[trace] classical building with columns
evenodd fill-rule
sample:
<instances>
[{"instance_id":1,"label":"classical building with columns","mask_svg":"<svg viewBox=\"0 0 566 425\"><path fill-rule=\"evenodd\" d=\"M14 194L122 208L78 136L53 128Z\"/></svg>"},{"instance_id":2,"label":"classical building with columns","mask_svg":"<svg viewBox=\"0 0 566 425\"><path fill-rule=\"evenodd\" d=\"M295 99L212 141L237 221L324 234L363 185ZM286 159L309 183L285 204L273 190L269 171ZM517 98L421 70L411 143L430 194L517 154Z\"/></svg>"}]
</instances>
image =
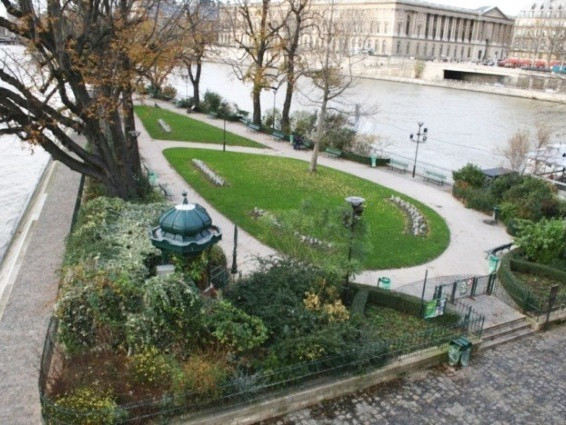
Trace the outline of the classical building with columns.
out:
<instances>
[{"instance_id":1,"label":"classical building with columns","mask_svg":"<svg viewBox=\"0 0 566 425\"><path fill-rule=\"evenodd\" d=\"M514 20L506 16L497 7L484 7L477 9L469 9L446 6L419 1L403 0L334 0L334 6L337 11L337 16L341 23L343 41L347 43L351 51L366 51L372 54L393 57L410 57L426 59L478 61L506 58L512 40ZM330 0L313 0L313 10L329 7ZM304 45L316 47L316 41L313 34L303 36Z\"/></svg>"},{"instance_id":2,"label":"classical building with columns","mask_svg":"<svg viewBox=\"0 0 566 425\"><path fill-rule=\"evenodd\" d=\"M333 9L333 19L339 29L336 33L336 39L333 45L335 50L346 50L352 53L364 52L373 55L389 57L405 57L433 60L481 61L499 59L507 57L513 34L513 19L506 16L497 7L484 7L477 9L458 8L414 0L312 0L310 10L313 16L328 16L329 10ZM306 52L320 48L322 44L316 25L301 35L301 47ZM237 31L230 31L226 27L220 31L218 43L225 45L235 45L231 41L231 37L238 36ZM274 11L280 8L284 9L287 4L283 1L270 4ZM271 18L275 20L282 15L280 11L272 13ZM225 4L224 9L230 9L231 5Z\"/></svg>"}]
</instances>

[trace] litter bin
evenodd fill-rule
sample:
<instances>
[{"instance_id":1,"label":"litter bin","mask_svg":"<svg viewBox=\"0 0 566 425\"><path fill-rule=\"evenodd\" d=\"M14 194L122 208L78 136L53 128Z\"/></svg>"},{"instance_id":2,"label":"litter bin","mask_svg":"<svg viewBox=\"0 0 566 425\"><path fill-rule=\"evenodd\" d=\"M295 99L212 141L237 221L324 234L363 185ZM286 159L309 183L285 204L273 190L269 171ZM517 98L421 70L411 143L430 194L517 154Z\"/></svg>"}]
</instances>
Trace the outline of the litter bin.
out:
<instances>
[{"instance_id":1,"label":"litter bin","mask_svg":"<svg viewBox=\"0 0 566 425\"><path fill-rule=\"evenodd\" d=\"M375 168L376 166L377 155L373 154L370 156L371 162L371 167Z\"/></svg>"},{"instance_id":2,"label":"litter bin","mask_svg":"<svg viewBox=\"0 0 566 425\"><path fill-rule=\"evenodd\" d=\"M472 345L470 341L463 337L452 340L449 344L448 353L448 365L453 366L459 364L463 367L468 366L471 353Z\"/></svg>"},{"instance_id":3,"label":"litter bin","mask_svg":"<svg viewBox=\"0 0 566 425\"><path fill-rule=\"evenodd\" d=\"M378 279L378 287L385 289L390 289L391 285L391 281L390 278L385 277L381 277L379 278Z\"/></svg>"}]
</instances>

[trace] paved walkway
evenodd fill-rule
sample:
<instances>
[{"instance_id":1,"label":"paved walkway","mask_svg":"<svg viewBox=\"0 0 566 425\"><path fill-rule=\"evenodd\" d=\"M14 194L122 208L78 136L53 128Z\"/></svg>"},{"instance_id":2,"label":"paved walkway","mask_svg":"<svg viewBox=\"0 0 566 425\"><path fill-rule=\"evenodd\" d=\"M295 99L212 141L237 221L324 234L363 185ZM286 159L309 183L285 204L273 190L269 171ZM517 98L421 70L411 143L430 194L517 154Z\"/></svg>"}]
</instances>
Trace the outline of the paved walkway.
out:
<instances>
[{"instance_id":1,"label":"paved walkway","mask_svg":"<svg viewBox=\"0 0 566 425\"><path fill-rule=\"evenodd\" d=\"M41 424L38 384L39 367L45 334L56 296L59 278L58 271L60 267L64 248L65 239L69 231L78 189L79 175L61 164L51 164L19 230L20 233L5 260L1 273L4 288L1 299L0 319L0 424L13 425Z\"/></svg>"},{"instance_id":2,"label":"paved walkway","mask_svg":"<svg viewBox=\"0 0 566 425\"><path fill-rule=\"evenodd\" d=\"M392 270L366 271L355 278L356 282L375 285L379 276L386 276L391 278L393 290L422 280L427 269L429 278L445 281L455 276L483 275L487 273L487 262L484 251L512 241L502 225L496 226L484 223L490 217L465 207L451 195L449 187L425 182L420 178L412 179L410 173L402 173L382 168L372 168L366 165L344 160L327 158L322 154L319 158L319 164L343 171L390 188L414 198L432 208L445 219L451 233L450 245L444 253L431 262L418 266ZM214 222L223 230L224 236L221 246L228 253L233 252L232 239L233 223L217 211L200 196L188 187L184 181L169 165L161 153L163 149L171 147L195 147L209 149L223 149L220 145L152 140L139 120L135 127L142 132L139 137L141 155L150 168L157 173L159 181L167 184L175 196L175 202L181 202L181 191L187 190L191 201L201 204L208 210ZM228 151L290 157L306 161L310 161L311 151L295 151L289 143L277 141L268 135L249 131L241 123L226 122L226 130L247 137L266 145L269 149L261 149L227 146ZM242 230L239 234L239 269L245 273L253 269L253 258L275 253L272 249L260 243ZM222 120L212 119L203 114L191 114L191 117L220 127L224 124ZM178 113L183 113L182 109L177 108L169 102L160 102L161 107L170 109Z\"/></svg>"},{"instance_id":3,"label":"paved walkway","mask_svg":"<svg viewBox=\"0 0 566 425\"><path fill-rule=\"evenodd\" d=\"M357 393L318 404L276 419L261 422L262 425L350 425L369 424L392 425L434 424L521 425L566 425L566 363L562 361L566 344L566 326L562 325L546 333L541 333L473 355L469 368L455 369L445 366L414 373L409 376Z\"/></svg>"}]
</instances>

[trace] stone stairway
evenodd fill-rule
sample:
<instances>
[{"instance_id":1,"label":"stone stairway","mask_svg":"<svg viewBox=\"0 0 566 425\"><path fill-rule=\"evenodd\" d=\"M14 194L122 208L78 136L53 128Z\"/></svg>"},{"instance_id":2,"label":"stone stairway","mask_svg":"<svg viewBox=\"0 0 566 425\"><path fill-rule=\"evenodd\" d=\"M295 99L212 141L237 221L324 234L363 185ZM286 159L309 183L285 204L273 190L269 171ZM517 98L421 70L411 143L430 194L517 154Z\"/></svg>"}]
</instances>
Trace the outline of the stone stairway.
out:
<instances>
[{"instance_id":1,"label":"stone stairway","mask_svg":"<svg viewBox=\"0 0 566 425\"><path fill-rule=\"evenodd\" d=\"M527 336L535 332L528 320L524 317L522 317L509 322L489 327L484 329L479 349L484 350L520 338Z\"/></svg>"}]
</instances>

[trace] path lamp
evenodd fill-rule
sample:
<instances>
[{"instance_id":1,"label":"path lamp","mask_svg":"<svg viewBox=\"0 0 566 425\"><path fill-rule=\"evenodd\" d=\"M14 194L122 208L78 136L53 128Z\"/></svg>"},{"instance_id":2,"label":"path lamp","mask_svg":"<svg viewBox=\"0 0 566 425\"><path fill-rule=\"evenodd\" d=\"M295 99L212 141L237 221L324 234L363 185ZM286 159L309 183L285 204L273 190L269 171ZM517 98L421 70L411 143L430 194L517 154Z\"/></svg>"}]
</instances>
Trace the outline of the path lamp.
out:
<instances>
[{"instance_id":1,"label":"path lamp","mask_svg":"<svg viewBox=\"0 0 566 425\"><path fill-rule=\"evenodd\" d=\"M276 100L276 96L279 86L272 86L270 87L273 91L274 96L273 101L273 105L272 124L272 134L275 130L275 116Z\"/></svg>"},{"instance_id":2,"label":"path lamp","mask_svg":"<svg viewBox=\"0 0 566 425\"><path fill-rule=\"evenodd\" d=\"M227 110L227 106L226 102L222 102L220 106L221 106L221 110L223 121L223 150L225 153L226 149L226 120Z\"/></svg>"},{"instance_id":3,"label":"path lamp","mask_svg":"<svg viewBox=\"0 0 566 425\"><path fill-rule=\"evenodd\" d=\"M357 196L350 196L344 199L348 202L352 208L351 213L345 216L343 222L345 227L350 228L350 239L348 251L348 268L352 258L352 249L354 233L354 229L356 224L361 218L364 209L364 205L365 199ZM345 284L348 285L350 272L348 269L345 280Z\"/></svg>"},{"instance_id":4,"label":"path lamp","mask_svg":"<svg viewBox=\"0 0 566 425\"><path fill-rule=\"evenodd\" d=\"M422 126L423 128L424 123L422 122L418 122L418 131L415 139L414 134L410 134L410 140L416 143L416 147L414 163L412 174L413 179L415 176L416 169L417 159L419 144L422 143L426 142L427 138L428 129L426 128L422 129L422 133L421 130Z\"/></svg>"}]
</instances>

